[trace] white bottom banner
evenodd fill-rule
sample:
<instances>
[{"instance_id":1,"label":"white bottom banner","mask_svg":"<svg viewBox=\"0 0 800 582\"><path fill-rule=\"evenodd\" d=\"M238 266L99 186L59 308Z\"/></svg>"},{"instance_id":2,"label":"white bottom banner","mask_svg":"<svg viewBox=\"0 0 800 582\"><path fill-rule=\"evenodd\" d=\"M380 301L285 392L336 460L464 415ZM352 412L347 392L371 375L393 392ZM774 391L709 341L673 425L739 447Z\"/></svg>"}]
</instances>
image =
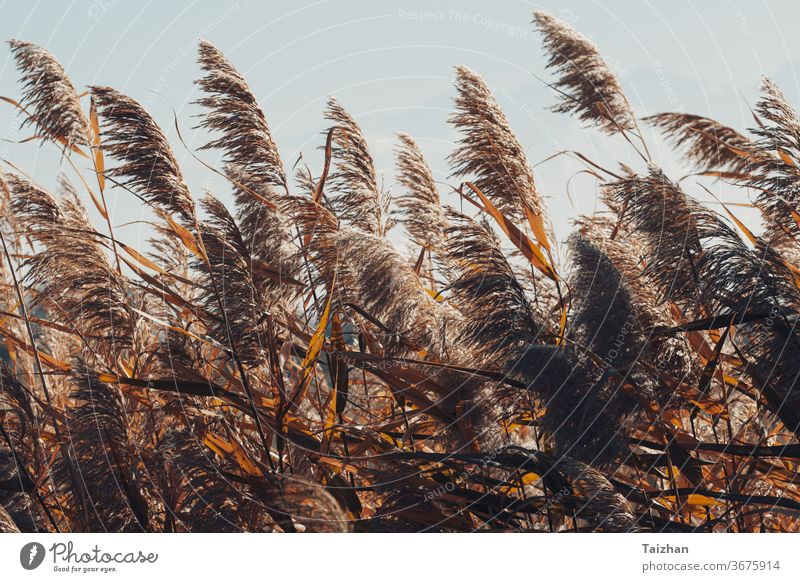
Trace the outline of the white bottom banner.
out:
<instances>
[{"instance_id":1,"label":"white bottom banner","mask_svg":"<svg viewBox=\"0 0 800 582\"><path fill-rule=\"evenodd\" d=\"M602 576L602 580L799 580L800 538L797 534L311 534L7 534L0 537L0 569L3 580L131 580L166 579L167 575L198 580L244 580L244 575L262 580L348 580L378 580L384 582L432 579L440 575L452 580L542 579L553 575L569 581L581 576Z\"/></svg>"}]
</instances>

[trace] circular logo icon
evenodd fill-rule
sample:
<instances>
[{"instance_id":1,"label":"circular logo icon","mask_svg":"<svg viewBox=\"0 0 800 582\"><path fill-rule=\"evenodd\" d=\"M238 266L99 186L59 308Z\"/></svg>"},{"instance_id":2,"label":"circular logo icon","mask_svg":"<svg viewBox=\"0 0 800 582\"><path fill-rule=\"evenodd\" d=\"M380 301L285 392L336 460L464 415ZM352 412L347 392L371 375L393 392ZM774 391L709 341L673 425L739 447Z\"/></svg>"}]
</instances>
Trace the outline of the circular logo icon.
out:
<instances>
[{"instance_id":1,"label":"circular logo icon","mask_svg":"<svg viewBox=\"0 0 800 582\"><path fill-rule=\"evenodd\" d=\"M20 562L23 568L27 570L33 570L40 566L44 559L46 551L43 545L37 542L30 542L23 546L20 552Z\"/></svg>"}]
</instances>

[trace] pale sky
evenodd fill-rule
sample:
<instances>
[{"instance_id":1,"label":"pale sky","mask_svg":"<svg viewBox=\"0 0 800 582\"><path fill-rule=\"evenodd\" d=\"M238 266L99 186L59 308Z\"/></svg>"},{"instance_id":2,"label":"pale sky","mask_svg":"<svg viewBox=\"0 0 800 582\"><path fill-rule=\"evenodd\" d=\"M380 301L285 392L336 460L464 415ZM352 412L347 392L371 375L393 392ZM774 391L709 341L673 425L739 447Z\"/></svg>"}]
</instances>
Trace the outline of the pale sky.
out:
<instances>
[{"instance_id":1,"label":"pale sky","mask_svg":"<svg viewBox=\"0 0 800 582\"><path fill-rule=\"evenodd\" d=\"M418 139L438 180L448 182L445 159L457 135L446 122L454 95L453 66L466 65L485 77L526 150L541 192L546 196L559 239L567 239L570 218L593 211L597 194L595 180L579 173L580 165L563 159L535 165L561 149L576 149L610 167L618 160L642 168L622 141L583 128L578 120L548 111L557 98L536 76L549 81L539 37L531 23L532 10L539 8L552 12L595 41L618 76L638 115L679 110L711 116L740 130L753 124L748 107L756 102L761 75L772 76L792 103L800 107L800 36L796 34L800 5L797 1L694 0L650 1L450 1L364 2L331 0L255 2L78 0L0 2L0 39L20 38L47 47L63 64L80 91L90 84L110 85L143 102L174 139L172 108L192 148L204 144L207 137L191 130L201 109L190 103L199 96L191 81L200 75L196 62L197 39L205 38L222 50L244 75L261 102L288 168L301 152L312 167L320 166L325 121L322 116L326 96L335 95L361 124L386 185L392 184L394 132L404 130ZM9 144L30 134L18 131L18 119L10 106L0 102L0 157L11 160L46 186L55 184L58 151L51 146ZM174 150L196 197L207 187L229 201L228 186L197 163L175 139ZM140 218L140 207L127 192L110 193L114 224L120 225ZM6 46L0 56L0 95L19 97L17 74ZM673 155L656 136L647 135L655 158L676 180L683 174ZM136 243L146 231L135 225L121 227L123 240ZM722 199L746 201L743 195L721 184L713 187ZM204 151L202 158L218 166L217 153Z\"/></svg>"}]
</instances>

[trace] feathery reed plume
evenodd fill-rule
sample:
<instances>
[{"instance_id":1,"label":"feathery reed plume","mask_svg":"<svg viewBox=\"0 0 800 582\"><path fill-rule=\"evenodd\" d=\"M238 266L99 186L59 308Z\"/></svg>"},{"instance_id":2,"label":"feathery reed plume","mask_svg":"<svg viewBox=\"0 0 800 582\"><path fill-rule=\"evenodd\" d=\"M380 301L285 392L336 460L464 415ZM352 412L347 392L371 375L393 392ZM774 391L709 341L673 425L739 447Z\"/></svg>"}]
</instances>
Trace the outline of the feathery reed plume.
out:
<instances>
[{"instance_id":1,"label":"feathery reed plume","mask_svg":"<svg viewBox=\"0 0 800 582\"><path fill-rule=\"evenodd\" d=\"M467 180L474 176L474 182L494 203L507 216L518 223L527 219L527 210L532 211L545 225L546 215L544 205L536 189L535 183L522 146L514 134L506 117L483 79L476 73L465 67L457 67L455 84L458 92L455 102L456 110L448 120L461 134L457 149L448 157L453 169L452 176Z\"/></svg>"},{"instance_id":2,"label":"feathery reed plume","mask_svg":"<svg viewBox=\"0 0 800 582\"><path fill-rule=\"evenodd\" d=\"M445 232L447 254L443 259L451 271L449 275L452 295L448 301L459 313L449 325L452 347L449 353L451 360L470 366L477 365L507 371L516 356L539 337L542 331L525 293L490 227L451 209L446 217L449 225ZM511 417L521 408L519 395L505 390L496 384L451 374L443 377L457 396L470 403L468 417L477 431L476 441L489 449L508 443L508 435L496 430L499 418Z\"/></svg>"},{"instance_id":3,"label":"feathery reed plume","mask_svg":"<svg viewBox=\"0 0 800 582\"><path fill-rule=\"evenodd\" d=\"M741 239L726 221L688 196L656 167L651 165L648 176L637 176L609 184L606 193L624 209L623 223L640 236L645 250L646 273L652 276L659 286L664 300L681 300L697 309L704 303L708 305L717 304L728 291L735 278L736 266L728 273L730 277L726 279L707 278L703 273L728 255L723 249L732 250L734 259L748 263L753 258Z\"/></svg>"},{"instance_id":4,"label":"feathery reed plume","mask_svg":"<svg viewBox=\"0 0 800 582\"><path fill-rule=\"evenodd\" d=\"M272 288L276 293L280 291L281 277L292 278L297 276L300 268L297 248L293 241L290 231L290 223L279 202L275 208L270 208L261 201L255 200L252 196L237 189L235 196L237 207L237 221L248 251L252 258L262 262L278 272L279 277L277 282L273 281ZM256 174L250 174L237 166L227 165L226 174L237 183L246 184L255 192L266 192L271 187L269 183L260 184ZM257 283L267 283L271 280L254 274Z\"/></svg>"},{"instance_id":5,"label":"feathery reed plume","mask_svg":"<svg viewBox=\"0 0 800 582\"><path fill-rule=\"evenodd\" d=\"M795 276L780 255L769 245L758 238L754 250L747 248L741 240L728 236L715 239L697 266L700 275L704 281L715 281L705 291L706 302L717 312L725 309L730 313L758 315L753 321L745 321L736 326L737 334L741 339L741 351L747 359L744 369L753 375L755 382L762 390L768 407L782 420L788 430L800 435L800 392L795 384L800 371L795 352L800 348L800 335L797 331L797 322L800 315L800 295Z\"/></svg>"},{"instance_id":6,"label":"feathery reed plume","mask_svg":"<svg viewBox=\"0 0 800 582\"><path fill-rule=\"evenodd\" d=\"M3 412L3 427L12 439L22 444L29 438L33 436L31 432L34 427L35 419L30 396L25 388L14 375L4 360L0 360L0 408ZM5 447L7 443L0 441L0 447Z\"/></svg>"},{"instance_id":7,"label":"feathery reed plume","mask_svg":"<svg viewBox=\"0 0 800 582\"><path fill-rule=\"evenodd\" d=\"M190 193L184 181L178 164L166 137L161 129L147 111L135 100L111 88L93 86L90 90L97 105L99 116L104 120L102 148L108 155L120 162L118 166L106 171L107 176L120 180L121 185L128 188L142 199L173 215L177 215L187 227L195 223L195 207Z\"/></svg>"},{"instance_id":8,"label":"feathery reed plume","mask_svg":"<svg viewBox=\"0 0 800 582\"><path fill-rule=\"evenodd\" d=\"M661 113L644 118L646 122L662 131L675 147L683 149L685 159L692 164L698 171L715 170L719 171L740 172L744 171L750 163L751 150L753 150L753 142L733 129L712 119L696 115L681 113Z\"/></svg>"},{"instance_id":9,"label":"feathery reed plume","mask_svg":"<svg viewBox=\"0 0 800 582\"><path fill-rule=\"evenodd\" d=\"M81 107L79 98L76 90L60 63L47 50L32 43L12 39L9 44L22 78L23 90L22 105L29 109L30 116L23 121L23 125L35 125L39 137L60 141L68 148L73 145L87 145L89 141L89 125Z\"/></svg>"},{"instance_id":10,"label":"feathery reed plume","mask_svg":"<svg viewBox=\"0 0 800 582\"><path fill-rule=\"evenodd\" d=\"M574 272L569 287L575 298L572 306L574 314L570 332L579 338L579 344L600 357L609 365L619 369L625 369L635 361L641 349L641 328L629 289L617 268L604 252L581 235L572 235L569 240Z\"/></svg>"},{"instance_id":11,"label":"feathery reed plume","mask_svg":"<svg viewBox=\"0 0 800 582\"><path fill-rule=\"evenodd\" d=\"M73 380L75 386L70 396L75 402L68 412L66 425L70 442L70 451L81 476L80 484L85 488L84 494L91 506L87 527L92 531L147 531L149 527L149 509L141 482L136 476L134 457L138 447L131 439L123 402L118 390L98 380L96 375L80 360L75 366Z\"/></svg>"},{"instance_id":12,"label":"feathery reed plume","mask_svg":"<svg viewBox=\"0 0 800 582\"><path fill-rule=\"evenodd\" d=\"M658 283L662 296L666 300L677 299L694 300L698 298L698 282L693 265L702 252L698 222L698 217L706 217L699 205L688 197L655 166L651 166L647 175L638 175L608 184L606 194L621 210L623 223L640 236L646 252L646 270Z\"/></svg>"},{"instance_id":13,"label":"feathery reed plume","mask_svg":"<svg viewBox=\"0 0 800 582\"><path fill-rule=\"evenodd\" d=\"M461 266L459 275L452 284L453 300L464 318L462 333L480 362L499 367L509 375L522 377L525 384L540 397L546 410L542 422L543 429L555 438L558 453L571 455L589 462L608 462L620 456L623 446L616 432L617 424L605 408L600 385L595 383L599 375L579 362L578 356L565 348L543 345L546 339L542 326L536 320L523 288L519 283L489 228L467 217L454 215L448 232L450 260Z\"/></svg>"},{"instance_id":14,"label":"feathery reed plume","mask_svg":"<svg viewBox=\"0 0 800 582\"><path fill-rule=\"evenodd\" d=\"M25 227L26 233L42 246L41 250L25 262L29 268L26 277L29 285L38 291L36 302L57 318L67 314L69 327L75 326L95 349L111 354L113 359L119 350L129 349L133 346L136 318L130 308L130 297L126 282L111 266L81 205L74 196L65 196L59 203L48 193L26 180L10 174L8 178L13 194L12 206L16 219Z\"/></svg>"},{"instance_id":15,"label":"feathery reed plume","mask_svg":"<svg viewBox=\"0 0 800 582\"><path fill-rule=\"evenodd\" d=\"M554 111L577 114L580 119L594 124L609 134L636 129L635 117L615 75L608 67L595 44L581 35L570 26L546 12L536 11L533 19L542 35L549 59L546 67L556 70L559 76L554 86L561 95L561 102L554 107Z\"/></svg>"},{"instance_id":16,"label":"feathery reed plume","mask_svg":"<svg viewBox=\"0 0 800 582\"><path fill-rule=\"evenodd\" d=\"M332 236L340 229L340 222L336 215L328 208L314 201L313 197L295 196L289 196L282 202L281 209L298 229L303 240L308 241L302 250L310 260L308 264L311 271L306 273L309 277L309 285L313 288L320 286L329 287L339 262L336 248L332 243ZM313 192L313 185L310 180L304 180L306 186L309 193ZM300 178L305 178L303 174L299 174Z\"/></svg>"},{"instance_id":17,"label":"feathery reed plume","mask_svg":"<svg viewBox=\"0 0 800 582\"><path fill-rule=\"evenodd\" d=\"M792 277L788 275L787 267L780 256L761 239L755 239L755 248L751 249L744 242L731 228L719 228L712 234L704 238L704 253L696 260L695 269L698 279L704 282L701 297L702 301L716 312L726 309L732 312L743 312L750 309L768 309L774 305L780 306L794 305L797 295L793 291Z\"/></svg>"},{"instance_id":18,"label":"feathery reed plume","mask_svg":"<svg viewBox=\"0 0 800 582\"><path fill-rule=\"evenodd\" d=\"M404 195L397 197L396 202L401 210L401 220L409 234L415 241L429 249L439 252L442 248L444 233L447 223L441 203L439 193L434 178L421 150L414 139L410 135L401 132L397 134L400 143L395 150L398 182L407 190Z\"/></svg>"},{"instance_id":19,"label":"feathery reed plume","mask_svg":"<svg viewBox=\"0 0 800 582\"><path fill-rule=\"evenodd\" d=\"M410 348L418 351L424 349L440 356L445 350L446 333L442 327L445 323L444 308L436 303L424 290L408 262L394 248L390 242L381 237L342 227L331 239L339 259L340 286L345 297L379 320L388 330L379 334L389 354L405 353Z\"/></svg>"},{"instance_id":20,"label":"feathery reed plume","mask_svg":"<svg viewBox=\"0 0 800 582\"><path fill-rule=\"evenodd\" d=\"M207 94L196 102L208 110L199 126L216 132L220 136L201 148L223 150L226 173L233 183L243 186L248 190L235 186L234 192L240 228L251 252L255 257L287 272L290 277L296 269L288 226L279 209L270 207L261 200L252 195L252 191L273 204L288 189L283 163L264 114L246 81L221 52L208 42L201 41L199 51L199 62L206 75L195 82Z\"/></svg>"},{"instance_id":21,"label":"feathery reed plume","mask_svg":"<svg viewBox=\"0 0 800 582\"><path fill-rule=\"evenodd\" d=\"M192 384L208 393L220 393L221 387L214 382L216 378L209 368L202 342L189 336L182 330L175 326L160 337L153 352L153 360L149 365L150 374L154 380L163 381L176 387L181 385ZM172 414L180 424L192 426L203 417L203 398L181 393L164 393L160 395L165 404L160 412L166 413L160 417L150 417L155 423L154 430L160 430L166 427L164 423Z\"/></svg>"},{"instance_id":22,"label":"feathery reed plume","mask_svg":"<svg viewBox=\"0 0 800 582\"><path fill-rule=\"evenodd\" d=\"M282 478L278 477L272 491L276 512L283 515L292 516L292 520L303 527L303 531L318 533L343 533L349 531L349 520L344 510L331 493L322 486L312 482L306 482L296 478Z\"/></svg>"},{"instance_id":23,"label":"feathery reed plume","mask_svg":"<svg viewBox=\"0 0 800 582\"><path fill-rule=\"evenodd\" d=\"M525 293L501 249L498 241L488 226L477 222L466 216L451 212L450 220L451 226L447 229L449 261L457 267L456 277L452 284L453 301L465 319L462 333L475 350L482 355L482 360L505 360L536 340L542 330L534 315Z\"/></svg>"},{"instance_id":24,"label":"feathery reed plume","mask_svg":"<svg viewBox=\"0 0 800 582\"><path fill-rule=\"evenodd\" d=\"M202 40L199 47L199 62L206 75L196 82L207 95L196 102L209 110L203 118L200 126L219 133L220 137L206 144L202 149L222 149L225 154L225 161L239 167L246 177L256 177L259 185L268 184L285 189L286 179L278 149L274 142L265 116L246 81L221 52L208 42Z\"/></svg>"},{"instance_id":25,"label":"feathery reed plume","mask_svg":"<svg viewBox=\"0 0 800 582\"><path fill-rule=\"evenodd\" d=\"M376 172L367 144L360 127L353 117L340 105L336 99L331 97L328 101L324 116L334 124L331 129L333 137L332 158L336 162L335 169L329 179L332 206L339 218L369 233L382 237L392 227L392 221L388 218L389 200L388 194L382 191L377 184Z\"/></svg>"},{"instance_id":26,"label":"feathery reed plume","mask_svg":"<svg viewBox=\"0 0 800 582\"><path fill-rule=\"evenodd\" d=\"M20 531L11 515L8 514L5 509L0 506L0 533L19 533Z\"/></svg>"},{"instance_id":27,"label":"feathery reed plume","mask_svg":"<svg viewBox=\"0 0 800 582\"><path fill-rule=\"evenodd\" d=\"M3 437L0 441L0 532L22 531L31 532L45 529L35 508L30 492L37 486L28 479L29 474L22 465L33 467L34 471L40 464L37 455L38 432L39 428L32 406L31 399L26 389L13 374L4 361L0 360L0 425L3 431Z\"/></svg>"},{"instance_id":28,"label":"feathery reed plume","mask_svg":"<svg viewBox=\"0 0 800 582\"><path fill-rule=\"evenodd\" d=\"M762 96L755 108L761 120L759 126L750 130L759 138L755 145L760 155L754 156L747 170L748 176L742 181L743 185L753 188L759 192L756 203L765 217L767 238L776 241L784 237L787 232L797 239L800 229L794 217L800 210L800 139L800 121L794 109L774 82L765 76L761 88Z\"/></svg>"},{"instance_id":29,"label":"feathery reed plume","mask_svg":"<svg viewBox=\"0 0 800 582\"><path fill-rule=\"evenodd\" d=\"M800 430L800 417L797 394L793 387L794 359L785 359L787 346L798 345L792 323L800 307L795 280L789 268L779 255L759 238L755 240L755 249L751 250L725 221L684 194L658 171L651 169L651 175L632 189L631 184L642 179L636 177L620 190L620 182L610 187L616 191L618 200L628 200L630 224L636 233L642 235L645 248L646 271L658 281L664 297L683 300L688 311L717 313L724 310L741 318L750 313L756 321L742 321L736 332L745 339L742 349L750 354L751 368L755 382L764 392L768 407L782 419L788 430ZM629 196L633 192L638 192L639 196Z\"/></svg>"},{"instance_id":30,"label":"feathery reed plume","mask_svg":"<svg viewBox=\"0 0 800 582\"><path fill-rule=\"evenodd\" d=\"M206 310L213 315L210 326L210 333L221 345L234 345L242 362L249 365L255 365L262 362L265 356L265 349L261 343L262 317L267 310L267 297L257 289L252 276L253 264L236 222L219 200L209 194L200 202L208 217L199 226L208 262L201 260L195 261L195 268L204 274L203 286L206 291L203 301Z\"/></svg>"},{"instance_id":31,"label":"feathery reed plume","mask_svg":"<svg viewBox=\"0 0 800 582\"><path fill-rule=\"evenodd\" d=\"M600 368L568 346L560 347L552 345L530 345L510 360L506 367L510 376L521 378L528 388L538 398L543 411L541 422L542 431L553 439L552 451L557 457L570 456L588 464L605 468L616 465L628 455L628 449L622 428L618 419L620 414L616 402L610 403L610 396L617 392L614 384L605 380Z\"/></svg>"},{"instance_id":32,"label":"feathery reed plume","mask_svg":"<svg viewBox=\"0 0 800 582\"><path fill-rule=\"evenodd\" d=\"M613 421L608 427L610 440L618 439L617 433L622 431L627 416L635 411L635 402L622 388L626 375L636 380L639 387L646 391L653 387L641 381L649 375L643 374L638 361L645 351L645 336L649 330L645 328L636 307L632 292L622 274L606 253L582 235L574 234L568 239L574 271L569 287L574 299L571 307L574 311L568 335L577 345L577 350L589 350L594 364L619 372L608 378L598 393L604 403L603 414Z\"/></svg>"},{"instance_id":33,"label":"feathery reed plume","mask_svg":"<svg viewBox=\"0 0 800 582\"><path fill-rule=\"evenodd\" d=\"M27 388L14 374L4 360L0 360L0 417L0 422L5 434L0 441L0 450L11 447L10 453L16 457L16 462L29 464L37 469L41 460L38 440L39 420L34 410L32 398ZM6 441L7 436L10 442Z\"/></svg>"},{"instance_id":34,"label":"feathery reed plume","mask_svg":"<svg viewBox=\"0 0 800 582\"><path fill-rule=\"evenodd\" d=\"M628 204L626 219L634 230L642 236L646 250L647 271L657 279L663 298L681 300L686 309L698 314L705 311L717 314L721 308L741 318L748 314L757 317L755 322L744 321L737 328L739 335L747 339L742 349L748 354L755 383L763 391L768 407L780 417L789 431L800 430L800 404L792 379L797 369L794 359L783 357L788 346L799 345L792 324L799 306L794 277L782 259L767 245L756 238L756 249L752 252L736 233L719 217L685 195L655 168L646 179L634 178L610 186L618 200Z\"/></svg>"},{"instance_id":35,"label":"feathery reed plume","mask_svg":"<svg viewBox=\"0 0 800 582\"><path fill-rule=\"evenodd\" d=\"M211 452L201 446L197 436L186 430L173 430L166 433L161 440L158 453L162 460L165 473L163 498L171 505L166 508L178 523L179 531L200 532L232 532L244 530L248 515L246 511L247 498L225 477L226 463L217 459ZM258 532L264 528L264 523L255 523Z\"/></svg>"},{"instance_id":36,"label":"feathery reed plume","mask_svg":"<svg viewBox=\"0 0 800 582\"><path fill-rule=\"evenodd\" d=\"M689 377L694 371L691 349L685 337L681 335L655 335L648 333L657 327L670 327L676 324L668 306L659 300L660 292L650 278L643 272L644 266L641 261L644 251L639 244L635 244L636 237L626 232L610 219L604 220L598 217L582 217L578 222L578 232L609 259L621 277L629 293L632 313L639 319L642 332L647 333L646 346L640 355L653 366L666 372L679 380Z\"/></svg>"},{"instance_id":37,"label":"feathery reed plume","mask_svg":"<svg viewBox=\"0 0 800 582\"><path fill-rule=\"evenodd\" d=\"M419 352L425 353L427 359L438 361L452 355L451 331L459 326L459 315L450 307L437 302L424 290L412 268L387 239L345 226L339 227L332 212L306 198L292 199L293 217L301 226L302 234L310 240L307 250L318 272L319 282L329 287L336 272L335 304L344 306L368 333L379 341L373 350L389 357L414 355ZM466 386L466 379L453 380L457 374L436 373L434 383L448 379ZM429 381L430 377L417 379Z\"/></svg>"},{"instance_id":38,"label":"feathery reed plume","mask_svg":"<svg viewBox=\"0 0 800 582\"><path fill-rule=\"evenodd\" d=\"M618 532L631 532L638 531L637 518L628 500L616 490L607 477L591 466L567 457L563 457L556 462L555 466L569 480L574 491L579 498L576 508L576 515L591 522L596 527L595 531Z\"/></svg>"}]
</instances>

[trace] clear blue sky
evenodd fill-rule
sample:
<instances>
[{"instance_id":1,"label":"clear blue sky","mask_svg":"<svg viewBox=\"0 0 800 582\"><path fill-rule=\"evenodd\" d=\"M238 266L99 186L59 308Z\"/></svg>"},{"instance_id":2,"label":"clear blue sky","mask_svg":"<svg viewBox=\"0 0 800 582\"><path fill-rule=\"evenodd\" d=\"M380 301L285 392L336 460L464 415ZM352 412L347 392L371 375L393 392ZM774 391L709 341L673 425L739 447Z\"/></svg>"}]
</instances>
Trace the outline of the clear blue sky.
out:
<instances>
[{"instance_id":1,"label":"clear blue sky","mask_svg":"<svg viewBox=\"0 0 800 582\"><path fill-rule=\"evenodd\" d=\"M533 165L561 149L577 149L602 162L637 162L618 140L585 130L577 120L547 111L554 94L532 75L549 79L538 37L530 23L532 10L541 7L568 21L600 46L640 116L673 109L710 115L738 129L752 125L747 104L754 103L762 73L775 79L791 101L799 106L800 3L792 1L701 0L660 2L592 1L409 1L405 2L316 0L255 2L76 0L0 2L0 39L21 38L44 46L57 56L80 89L90 84L110 85L143 102L173 138L172 107L194 147L203 144L206 136L190 130L200 109L190 104L198 96L192 83L199 73L195 60L197 39L209 39L229 57L246 77L262 103L287 166L291 166L301 151L312 166L319 166L323 106L328 95L335 95L360 121L388 186L390 182L395 131L407 131L419 140L438 179L447 180L445 158L456 135L445 121L451 107L453 66L463 64L482 74L499 98ZM558 160L536 167L537 180L550 205L559 238L567 238L569 219L579 212L591 212L596 200L596 184L574 163ZM15 145L0 141L0 152L47 185L54 184L57 159L51 146ZM177 142L174 148L195 194L207 186L227 200L227 185L200 167ZM6 47L0 54L0 94L15 97L20 93L13 64ZM115 224L139 219L139 208L124 191L112 195ZM11 141L28 136L17 131L17 119L10 107L0 103L0 137ZM681 175L671 153L653 136L655 155L673 177ZM129 225L123 238L135 243L143 231ZM717 185L721 198L742 200L742 196ZM215 164L216 153L205 153L205 159Z\"/></svg>"}]
</instances>

